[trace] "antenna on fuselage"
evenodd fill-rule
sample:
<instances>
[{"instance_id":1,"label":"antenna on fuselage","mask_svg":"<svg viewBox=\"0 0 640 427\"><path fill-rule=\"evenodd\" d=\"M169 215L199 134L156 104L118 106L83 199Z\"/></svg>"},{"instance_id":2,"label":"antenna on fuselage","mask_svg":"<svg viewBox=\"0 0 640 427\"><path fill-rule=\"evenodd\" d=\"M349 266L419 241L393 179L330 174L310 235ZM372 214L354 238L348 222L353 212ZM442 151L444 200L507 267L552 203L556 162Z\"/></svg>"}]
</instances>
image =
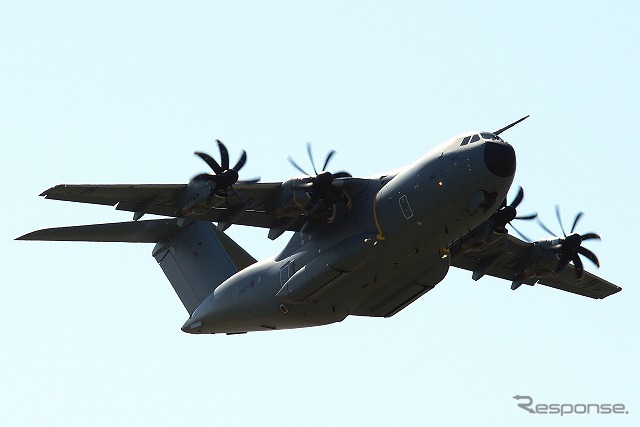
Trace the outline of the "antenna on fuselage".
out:
<instances>
[{"instance_id":1,"label":"antenna on fuselage","mask_svg":"<svg viewBox=\"0 0 640 427\"><path fill-rule=\"evenodd\" d=\"M497 131L493 132L496 135L498 135L506 130L510 129L512 127L528 118L531 115L528 115L524 117L502 128Z\"/></svg>"}]
</instances>

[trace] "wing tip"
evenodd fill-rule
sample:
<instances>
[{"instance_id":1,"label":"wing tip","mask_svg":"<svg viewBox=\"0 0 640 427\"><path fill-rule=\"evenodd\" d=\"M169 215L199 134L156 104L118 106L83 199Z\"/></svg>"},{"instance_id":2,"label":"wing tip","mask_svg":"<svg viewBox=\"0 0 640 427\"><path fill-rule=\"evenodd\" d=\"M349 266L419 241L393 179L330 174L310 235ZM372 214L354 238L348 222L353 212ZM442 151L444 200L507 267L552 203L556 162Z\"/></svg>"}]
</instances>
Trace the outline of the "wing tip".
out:
<instances>
[{"instance_id":1,"label":"wing tip","mask_svg":"<svg viewBox=\"0 0 640 427\"><path fill-rule=\"evenodd\" d=\"M55 185L45 190L41 193L38 195L42 197L48 198L49 195L57 189L64 188L65 188L69 185L63 184L57 184L59 185Z\"/></svg>"},{"instance_id":2,"label":"wing tip","mask_svg":"<svg viewBox=\"0 0 640 427\"><path fill-rule=\"evenodd\" d=\"M37 240L39 240L34 236L36 232L31 232L26 234L25 234L14 239L16 241Z\"/></svg>"}]
</instances>

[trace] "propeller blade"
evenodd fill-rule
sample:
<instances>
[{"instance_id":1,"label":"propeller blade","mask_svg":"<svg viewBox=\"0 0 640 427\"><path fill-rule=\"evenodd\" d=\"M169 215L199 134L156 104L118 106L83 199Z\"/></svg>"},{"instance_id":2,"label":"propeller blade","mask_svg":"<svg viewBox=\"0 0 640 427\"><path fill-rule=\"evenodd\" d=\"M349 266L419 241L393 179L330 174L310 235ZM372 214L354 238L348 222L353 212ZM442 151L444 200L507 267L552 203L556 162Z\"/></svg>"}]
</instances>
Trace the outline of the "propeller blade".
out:
<instances>
[{"instance_id":1,"label":"propeller blade","mask_svg":"<svg viewBox=\"0 0 640 427\"><path fill-rule=\"evenodd\" d=\"M531 239L526 236L523 234L516 228L510 223L507 224L523 239L523 240L527 242L531 242Z\"/></svg>"},{"instance_id":2,"label":"propeller blade","mask_svg":"<svg viewBox=\"0 0 640 427\"><path fill-rule=\"evenodd\" d=\"M593 239L601 240L601 238L598 234L594 233L587 233L581 236L582 241Z\"/></svg>"},{"instance_id":3,"label":"propeller blade","mask_svg":"<svg viewBox=\"0 0 640 427\"><path fill-rule=\"evenodd\" d=\"M246 184L251 184L259 182L261 178L260 177L256 177L248 180L244 180L238 181L235 183L241 185Z\"/></svg>"},{"instance_id":4,"label":"propeller blade","mask_svg":"<svg viewBox=\"0 0 640 427\"><path fill-rule=\"evenodd\" d=\"M529 115L526 116L502 128L497 131L493 132L496 135L498 135L503 132L509 129L519 123L523 121L529 117Z\"/></svg>"},{"instance_id":5,"label":"propeller blade","mask_svg":"<svg viewBox=\"0 0 640 427\"><path fill-rule=\"evenodd\" d=\"M518 193L517 194L515 198L510 205L511 207L516 208L522 201L524 196L524 192L522 187L519 187Z\"/></svg>"},{"instance_id":6,"label":"propeller blade","mask_svg":"<svg viewBox=\"0 0 640 427\"><path fill-rule=\"evenodd\" d=\"M576 274L578 280L582 279L584 268L583 269L583 264L578 254L574 254L572 258L573 263L575 268Z\"/></svg>"},{"instance_id":7,"label":"propeller blade","mask_svg":"<svg viewBox=\"0 0 640 427\"><path fill-rule=\"evenodd\" d=\"M226 147L220 140L216 140L217 144L218 142L219 149L221 156L221 166L223 170L228 170L229 168L229 156L228 151Z\"/></svg>"},{"instance_id":8,"label":"propeller blade","mask_svg":"<svg viewBox=\"0 0 640 427\"><path fill-rule=\"evenodd\" d=\"M574 222L571 229L570 233L573 233L576 226L579 221L584 214L583 212L579 212L576 216L574 220Z\"/></svg>"},{"instance_id":9,"label":"propeller blade","mask_svg":"<svg viewBox=\"0 0 640 427\"><path fill-rule=\"evenodd\" d=\"M556 216L560 225L562 233L563 233L564 237L566 237L567 236L563 227L563 225L561 219L560 210L559 205L555 205L555 208Z\"/></svg>"},{"instance_id":10,"label":"propeller blade","mask_svg":"<svg viewBox=\"0 0 640 427\"><path fill-rule=\"evenodd\" d=\"M589 250L581 246L577 250L577 252L583 255L596 265L599 269L600 266L599 261L595 254Z\"/></svg>"},{"instance_id":11,"label":"propeller blade","mask_svg":"<svg viewBox=\"0 0 640 427\"><path fill-rule=\"evenodd\" d=\"M532 214L520 216L518 216L514 219L523 220L532 220L536 218L537 218L538 214L536 213L534 213Z\"/></svg>"},{"instance_id":12,"label":"propeller blade","mask_svg":"<svg viewBox=\"0 0 640 427\"><path fill-rule=\"evenodd\" d=\"M308 155L312 165L313 171L314 169L314 175L318 175L312 153L311 143L309 141L307 144L307 149Z\"/></svg>"},{"instance_id":13,"label":"propeller blade","mask_svg":"<svg viewBox=\"0 0 640 427\"><path fill-rule=\"evenodd\" d=\"M206 162L209 166L215 173L219 175L220 174L224 171L218 163L209 155L205 153L201 152L194 152L195 156L196 155Z\"/></svg>"},{"instance_id":14,"label":"propeller blade","mask_svg":"<svg viewBox=\"0 0 640 427\"><path fill-rule=\"evenodd\" d=\"M234 170L239 171L245 164L247 160L247 156L246 151L243 150L240 158L236 165L233 168Z\"/></svg>"},{"instance_id":15,"label":"propeller blade","mask_svg":"<svg viewBox=\"0 0 640 427\"><path fill-rule=\"evenodd\" d=\"M540 226L548 233L552 236L555 237L556 237L556 234L549 229L549 228L545 226L539 218L537 218L537 221Z\"/></svg>"},{"instance_id":16,"label":"propeller blade","mask_svg":"<svg viewBox=\"0 0 640 427\"><path fill-rule=\"evenodd\" d=\"M289 156L288 159L289 163L293 166L299 171L306 176L309 176L309 174L303 169Z\"/></svg>"},{"instance_id":17,"label":"propeller blade","mask_svg":"<svg viewBox=\"0 0 640 427\"><path fill-rule=\"evenodd\" d=\"M335 150L331 150L328 154L326 158L323 166L322 171L326 171L328 166L329 162L333 156L336 152Z\"/></svg>"}]
</instances>

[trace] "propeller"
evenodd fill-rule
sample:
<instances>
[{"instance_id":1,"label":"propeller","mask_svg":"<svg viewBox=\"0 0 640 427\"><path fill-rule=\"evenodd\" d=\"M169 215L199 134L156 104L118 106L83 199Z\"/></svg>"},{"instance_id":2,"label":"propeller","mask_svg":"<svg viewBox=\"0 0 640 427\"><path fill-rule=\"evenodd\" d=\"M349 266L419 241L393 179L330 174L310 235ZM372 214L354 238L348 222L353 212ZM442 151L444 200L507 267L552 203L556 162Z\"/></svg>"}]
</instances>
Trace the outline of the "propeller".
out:
<instances>
[{"instance_id":1,"label":"propeller","mask_svg":"<svg viewBox=\"0 0 640 427\"><path fill-rule=\"evenodd\" d=\"M508 205L506 205L506 197L503 201L500 207L491 217L494 222L494 229L498 232L506 232L506 226L507 224L513 228L518 234L526 240L529 241L529 239L517 230L511 223L514 220L533 220L539 215L536 213L518 216L516 209L522 201L524 197L524 191L522 187L520 187L513 201Z\"/></svg>"},{"instance_id":2,"label":"propeller","mask_svg":"<svg viewBox=\"0 0 640 427\"><path fill-rule=\"evenodd\" d=\"M560 213L560 208L556 204L555 211L560 227L564 237L559 239L558 243L554 244L551 248L558 256L558 264L556 268L556 272L560 272L566 267L569 262L573 262L578 280L582 278L584 270L583 264L579 255L586 257L598 267L600 266L599 261L594 253L582 246L583 241L595 239L600 240L600 236L592 232L581 234L574 232L578 223L584 214L583 212L579 212L575 217L569 235L567 235L563 226ZM555 236L553 232L538 219L539 225L548 233Z\"/></svg>"},{"instance_id":3,"label":"propeller","mask_svg":"<svg viewBox=\"0 0 640 427\"><path fill-rule=\"evenodd\" d=\"M290 155L288 158L289 163L299 171L308 177L307 181L300 184L300 187L307 189L311 200L309 214L313 214L319 209L321 205L320 201L325 201L327 207L332 204L334 208L334 213L329 221L330 223L335 215L335 204L342 196L342 189L336 185L336 179L353 177L350 173L343 171L332 173L327 170L330 161L336 153L336 150L331 150L326 157L320 173L316 168L312 151L311 143L307 143L307 152L314 174L315 175L311 175L295 162ZM339 189L339 194L335 191Z\"/></svg>"},{"instance_id":4,"label":"propeller","mask_svg":"<svg viewBox=\"0 0 640 427\"><path fill-rule=\"evenodd\" d=\"M327 171L327 167L332 157L336 154L336 150L331 150L327 155L320 174L317 171L313 157L311 143L307 143L307 151L315 176L312 176L301 167L297 164L291 156L288 157L288 160L292 166L294 166L297 170L313 179L315 179L322 175L326 176L330 175L333 179L349 177L352 177L352 175L344 171L333 174ZM320 179L326 179L325 177Z\"/></svg>"},{"instance_id":5,"label":"propeller","mask_svg":"<svg viewBox=\"0 0 640 427\"><path fill-rule=\"evenodd\" d=\"M220 140L216 140L220 152L221 160L220 164L212 157L205 153L196 151L194 154L201 158L212 170L214 174L203 173L194 177L193 180L210 181L215 183L216 193L221 196L226 197L233 184L238 183L253 183L259 181L259 178L246 181L238 181L239 177L239 172L245 164L247 160L247 152L243 150L240 158L236 164L231 168L229 166L229 156L228 149Z\"/></svg>"}]
</instances>

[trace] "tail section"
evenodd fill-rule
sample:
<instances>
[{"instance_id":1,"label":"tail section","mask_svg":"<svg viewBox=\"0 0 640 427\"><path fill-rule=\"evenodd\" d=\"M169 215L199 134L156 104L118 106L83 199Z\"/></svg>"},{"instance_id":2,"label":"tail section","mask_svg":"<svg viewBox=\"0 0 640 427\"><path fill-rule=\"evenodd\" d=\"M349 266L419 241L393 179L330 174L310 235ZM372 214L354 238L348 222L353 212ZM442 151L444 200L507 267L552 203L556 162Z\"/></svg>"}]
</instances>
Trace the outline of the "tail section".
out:
<instances>
[{"instance_id":1,"label":"tail section","mask_svg":"<svg viewBox=\"0 0 640 427\"><path fill-rule=\"evenodd\" d=\"M238 271L235 265L221 243L212 225L208 222L196 221L171 238L157 243L153 251L154 256L187 310L191 315L200 304L218 285Z\"/></svg>"},{"instance_id":2,"label":"tail section","mask_svg":"<svg viewBox=\"0 0 640 427\"><path fill-rule=\"evenodd\" d=\"M175 219L141 221L56 228L36 231L17 238L23 240L117 242L130 242L157 243L152 253L190 315L206 297L220 284L238 271L257 261L227 235L217 230L211 223L204 221L194 221L180 227Z\"/></svg>"}]
</instances>

